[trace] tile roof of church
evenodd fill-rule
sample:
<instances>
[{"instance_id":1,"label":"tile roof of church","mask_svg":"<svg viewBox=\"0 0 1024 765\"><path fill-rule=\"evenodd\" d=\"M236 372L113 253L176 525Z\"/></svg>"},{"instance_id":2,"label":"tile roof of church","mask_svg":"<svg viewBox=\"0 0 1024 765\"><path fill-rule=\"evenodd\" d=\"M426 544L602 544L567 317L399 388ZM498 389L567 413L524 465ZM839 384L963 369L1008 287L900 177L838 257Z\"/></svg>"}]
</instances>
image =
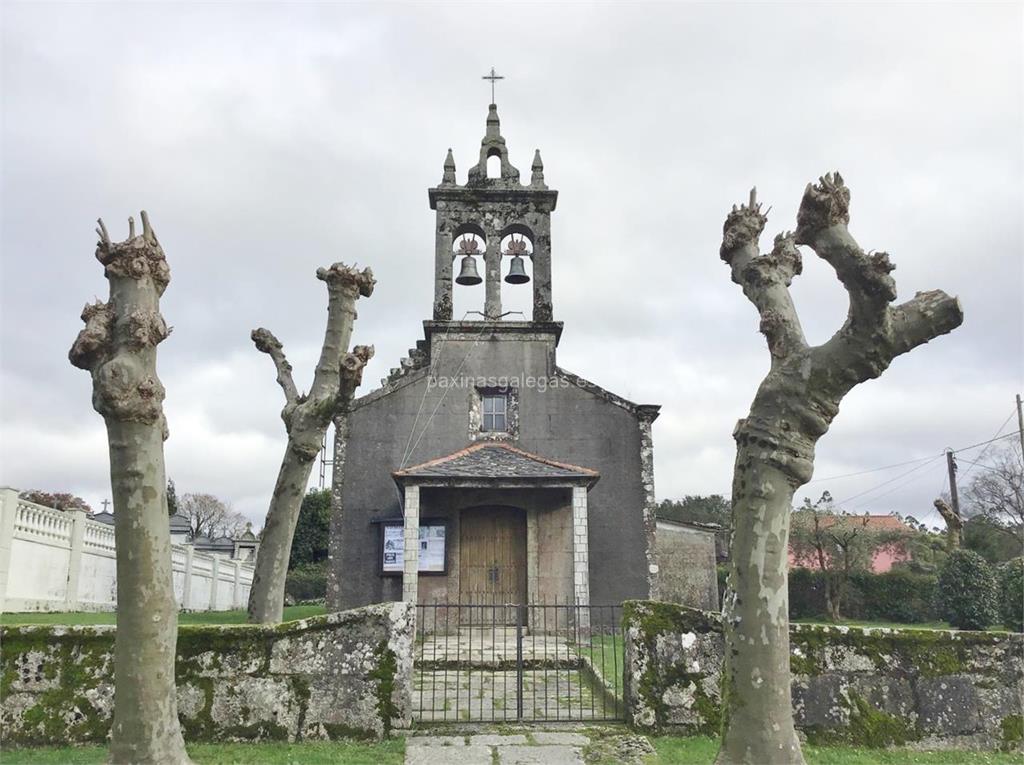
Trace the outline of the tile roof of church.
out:
<instances>
[{"instance_id":1,"label":"tile roof of church","mask_svg":"<svg viewBox=\"0 0 1024 765\"><path fill-rule=\"evenodd\" d=\"M556 461L529 453L505 443L484 442L475 444L446 456L393 472L394 477L506 478L598 478L599 472L590 469Z\"/></svg>"}]
</instances>

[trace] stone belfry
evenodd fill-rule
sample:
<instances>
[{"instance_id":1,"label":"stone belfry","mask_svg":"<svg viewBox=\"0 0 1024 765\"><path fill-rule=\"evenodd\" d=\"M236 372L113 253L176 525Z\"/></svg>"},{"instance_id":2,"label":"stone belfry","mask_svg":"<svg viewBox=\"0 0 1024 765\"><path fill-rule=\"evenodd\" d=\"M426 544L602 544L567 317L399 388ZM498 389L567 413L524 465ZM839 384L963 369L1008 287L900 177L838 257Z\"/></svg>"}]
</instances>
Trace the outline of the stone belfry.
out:
<instances>
[{"instance_id":1,"label":"stone belfry","mask_svg":"<svg viewBox=\"0 0 1024 765\"><path fill-rule=\"evenodd\" d=\"M452 321L452 295L455 284L454 265L457 258L470 259L467 268L475 265L478 256L482 256L485 299L481 311L485 320L492 321L502 318L502 275L511 268L516 257L529 257L532 263L533 323L552 322L550 250L550 216L556 205L557 192L546 187L539 149L535 152L529 185L520 183L520 171L510 163L505 140L501 134L497 106L491 103L477 164L469 169L466 185L458 185L452 150L448 151L441 184L429 190L430 207L436 211L436 251L433 320ZM498 157L501 171L488 178L488 159Z\"/></svg>"}]
</instances>

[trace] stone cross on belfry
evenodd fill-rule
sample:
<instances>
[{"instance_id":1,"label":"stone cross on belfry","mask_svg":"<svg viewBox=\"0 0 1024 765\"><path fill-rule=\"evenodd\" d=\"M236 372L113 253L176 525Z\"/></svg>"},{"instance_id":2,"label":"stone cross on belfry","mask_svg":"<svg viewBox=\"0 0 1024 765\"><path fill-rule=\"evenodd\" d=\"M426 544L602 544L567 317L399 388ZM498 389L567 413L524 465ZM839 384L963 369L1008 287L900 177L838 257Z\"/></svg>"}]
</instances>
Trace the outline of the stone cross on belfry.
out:
<instances>
[{"instance_id":1,"label":"stone cross on belfry","mask_svg":"<svg viewBox=\"0 0 1024 765\"><path fill-rule=\"evenodd\" d=\"M482 79L489 80L491 84L492 92L491 104L496 103L495 98L495 84L497 80L504 79L504 76L497 75L494 67L492 65L489 75L482 76Z\"/></svg>"}]
</instances>

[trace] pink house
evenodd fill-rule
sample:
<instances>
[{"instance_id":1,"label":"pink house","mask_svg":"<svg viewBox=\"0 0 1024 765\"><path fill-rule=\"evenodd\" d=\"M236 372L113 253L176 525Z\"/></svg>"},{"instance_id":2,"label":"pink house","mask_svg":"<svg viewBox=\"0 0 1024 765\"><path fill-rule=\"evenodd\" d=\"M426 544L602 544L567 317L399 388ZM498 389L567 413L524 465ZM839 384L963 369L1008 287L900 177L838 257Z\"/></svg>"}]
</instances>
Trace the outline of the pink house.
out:
<instances>
[{"instance_id":1,"label":"pink house","mask_svg":"<svg viewBox=\"0 0 1024 765\"><path fill-rule=\"evenodd\" d=\"M890 545L878 546L873 555L870 570L874 573L883 573L891 570L895 563L906 561L910 559L910 553L900 545ZM875 530L887 530L904 532L909 535L914 532L903 521L893 515L868 515L866 525ZM812 555L805 555L798 560L790 546L789 557L789 564L790 568L799 566L814 569L819 568L817 559Z\"/></svg>"}]
</instances>

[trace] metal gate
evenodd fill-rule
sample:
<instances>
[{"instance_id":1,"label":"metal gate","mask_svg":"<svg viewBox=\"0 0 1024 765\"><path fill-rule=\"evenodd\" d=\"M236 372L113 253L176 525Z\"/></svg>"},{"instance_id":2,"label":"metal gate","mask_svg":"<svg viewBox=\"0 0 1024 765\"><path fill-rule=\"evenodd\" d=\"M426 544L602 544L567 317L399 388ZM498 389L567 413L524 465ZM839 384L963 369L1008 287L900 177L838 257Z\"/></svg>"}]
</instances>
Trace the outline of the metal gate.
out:
<instances>
[{"instance_id":1,"label":"metal gate","mask_svg":"<svg viewBox=\"0 0 1024 765\"><path fill-rule=\"evenodd\" d=\"M413 707L415 721L422 723L569 721L610 721L623 719L623 642L620 605L608 606L437 603L417 605Z\"/></svg>"}]
</instances>

